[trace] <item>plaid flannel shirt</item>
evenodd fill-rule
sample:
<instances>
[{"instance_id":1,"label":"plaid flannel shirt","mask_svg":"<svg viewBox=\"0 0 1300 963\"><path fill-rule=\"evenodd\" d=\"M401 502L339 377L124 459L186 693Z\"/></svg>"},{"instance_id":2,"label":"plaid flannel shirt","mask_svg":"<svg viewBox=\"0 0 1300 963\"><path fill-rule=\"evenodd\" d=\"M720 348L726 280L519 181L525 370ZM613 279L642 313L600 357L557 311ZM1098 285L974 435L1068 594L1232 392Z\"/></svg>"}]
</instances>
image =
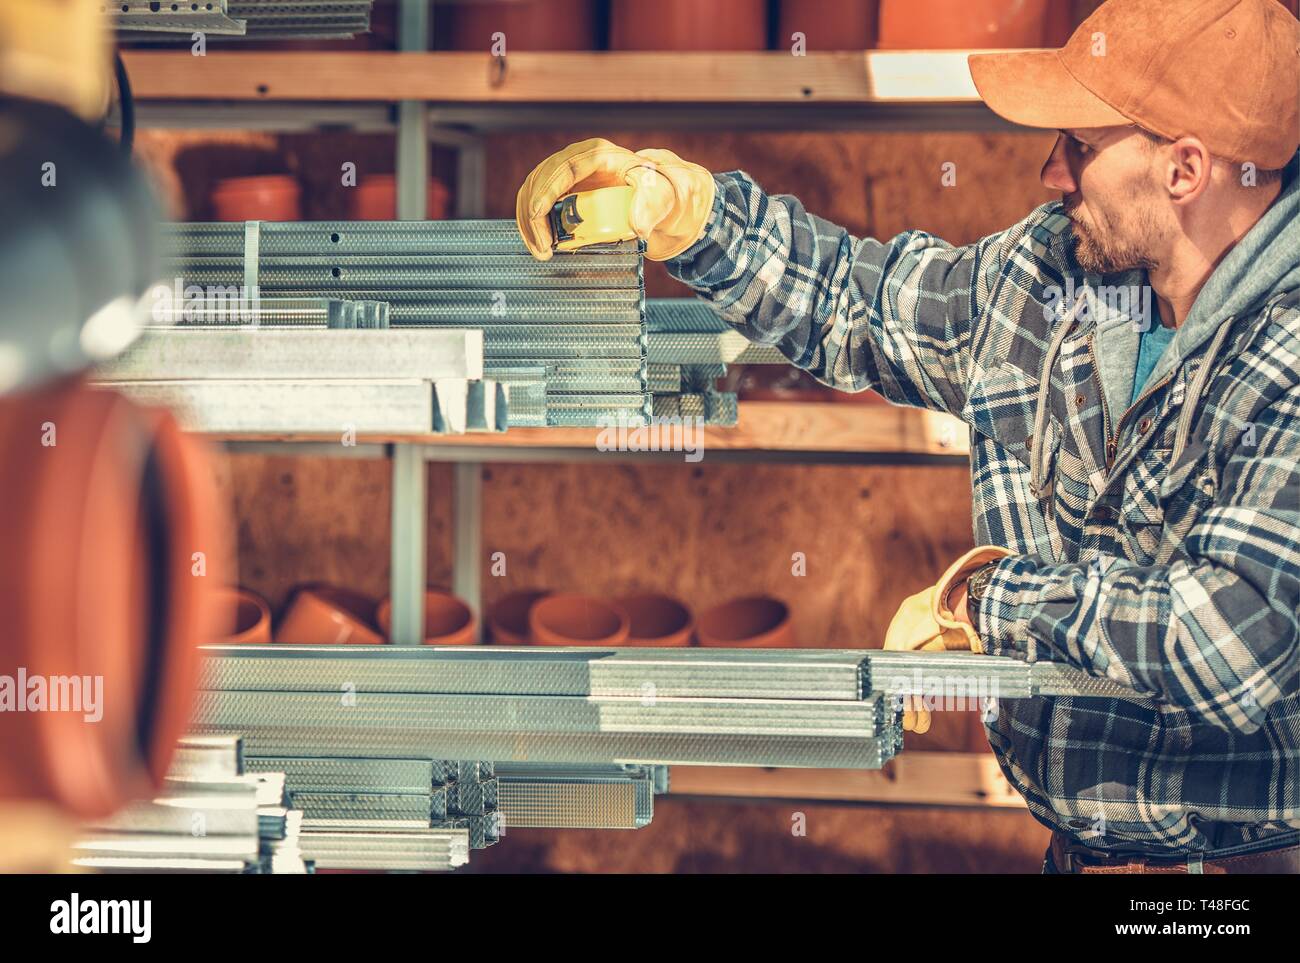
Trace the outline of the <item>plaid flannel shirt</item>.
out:
<instances>
[{"instance_id":1,"label":"plaid flannel shirt","mask_svg":"<svg viewBox=\"0 0 1300 963\"><path fill-rule=\"evenodd\" d=\"M952 412L970 425L975 542L1003 546L1015 553L998 563L975 618L988 652L1022 659L1063 661L1147 695L1150 700L1040 698L1002 702L986 729L1001 768L1039 821L1101 850L1191 854L1293 835L1300 822L1300 641L1300 291L1277 291L1147 387L1130 411L1112 410L1096 366L1099 313L1051 310L1064 290L1096 291L1103 279L1083 274L1072 254L1068 219L1057 202L1041 206L1016 226L966 247L954 247L924 232L906 232L886 241L859 238L807 212L795 197L767 195L743 173L718 174L713 215L703 239L666 266L705 298L734 327L840 391L878 390L891 402Z\"/></svg>"}]
</instances>

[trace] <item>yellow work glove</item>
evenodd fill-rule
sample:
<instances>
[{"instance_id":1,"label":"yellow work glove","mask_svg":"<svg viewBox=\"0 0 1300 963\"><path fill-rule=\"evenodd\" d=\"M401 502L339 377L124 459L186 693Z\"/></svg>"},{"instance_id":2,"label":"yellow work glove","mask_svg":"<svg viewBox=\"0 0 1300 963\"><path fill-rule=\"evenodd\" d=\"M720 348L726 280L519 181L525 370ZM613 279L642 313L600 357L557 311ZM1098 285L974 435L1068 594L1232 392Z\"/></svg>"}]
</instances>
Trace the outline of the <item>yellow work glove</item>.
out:
<instances>
[{"instance_id":1,"label":"yellow work glove","mask_svg":"<svg viewBox=\"0 0 1300 963\"><path fill-rule=\"evenodd\" d=\"M684 161L669 150L648 149L634 152L599 137L571 145L547 158L530 173L517 194L516 220L524 242L535 258L545 261L551 257L553 239L546 215L558 200L572 193L628 184L634 188L630 214L630 226L646 243L645 257L661 262L683 252L702 236L712 210L715 188L713 177L704 167Z\"/></svg>"},{"instance_id":2,"label":"yellow work glove","mask_svg":"<svg viewBox=\"0 0 1300 963\"><path fill-rule=\"evenodd\" d=\"M969 625L955 617L949 606L948 597L953 588L982 566L1010 554L1008 550L993 546L983 546L971 550L954 562L935 585L911 596L904 601L888 627L883 649L894 651L936 651L953 650L983 653L984 647L976 631ZM930 727L930 713L922 707L921 701L904 696L904 730L925 733Z\"/></svg>"},{"instance_id":3,"label":"yellow work glove","mask_svg":"<svg viewBox=\"0 0 1300 963\"><path fill-rule=\"evenodd\" d=\"M113 69L111 55L111 37L102 0L64 0L55 4L45 0L1 0L0 5L0 92L59 104L89 121L99 120L108 109Z\"/></svg>"}]
</instances>

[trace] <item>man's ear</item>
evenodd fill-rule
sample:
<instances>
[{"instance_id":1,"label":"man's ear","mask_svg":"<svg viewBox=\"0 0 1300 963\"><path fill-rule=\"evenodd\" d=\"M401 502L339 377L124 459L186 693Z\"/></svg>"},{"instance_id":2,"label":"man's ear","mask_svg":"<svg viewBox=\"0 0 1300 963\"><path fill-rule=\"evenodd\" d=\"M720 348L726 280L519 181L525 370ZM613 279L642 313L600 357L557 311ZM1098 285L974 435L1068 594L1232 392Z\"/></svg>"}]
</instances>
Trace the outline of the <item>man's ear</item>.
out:
<instances>
[{"instance_id":1,"label":"man's ear","mask_svg":"<svg viewBox=\"0 0 1300 963\"><path fill-rule=\"evenodd\" d=\"M1212 157L1204 143L1194 136L1185 136L1172 142L1166 149L1162 179L1163 185L1175 203L1187 203L1199 197L1209 185L1212 171Z\"/></svg>"}]
</instances>

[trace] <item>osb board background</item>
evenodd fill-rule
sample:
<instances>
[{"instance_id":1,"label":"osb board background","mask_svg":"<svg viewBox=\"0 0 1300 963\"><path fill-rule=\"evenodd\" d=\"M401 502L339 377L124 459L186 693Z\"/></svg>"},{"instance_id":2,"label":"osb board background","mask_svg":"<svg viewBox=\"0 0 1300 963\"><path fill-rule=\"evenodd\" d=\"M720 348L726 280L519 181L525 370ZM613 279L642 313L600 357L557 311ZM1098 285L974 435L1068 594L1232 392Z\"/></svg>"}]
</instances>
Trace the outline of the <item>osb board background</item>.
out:
<instances>
[{"instance_id":1,"label":"osb board background","mask_svg":"<svg viewBox=\"0 0 1300 963\"><path fill-rule=\"evenodd\" d=\"M769 591L791 604L798 645L877 646L900 600L932 583L950 560L971 545L969 474L965 467L740 465L709 463L697 464L494 464L482 467L484 603L518 587L542 586L608 595L640 590L670 591L697 609L736 595ZM476 862L484 869L952 870L1005 868L1036 872L1046 840L1041 829L1026 813L802 804L820 814L805 839L789 837L790 805L661 800L655 825L634 834L520 830ZM629 147L662 146L714 170L744 169L771 192L796 194L811 211L862 235L886 237L907 229L927 230L957 245L1009 226L1051 196L1036 180L1052 138L1027 134L604 133ZM389 476L386 462L238 454L223 459L220 476L236 517L242 583L267 597L278 612L295 583L335 580L381 597L388 581ZM174 217L209 218L206 197L216 177L294 171L303 182L305 218L346 217L348 195L337 179L342 162L352 160L363 173L392 171L393 138L382 135L296 135L141 132L140 152L156 173ZM570 131L493 136L488 149L488 217L512 217L516 187L537 159L594 132ZM451 579L452 468L430 465L428 526L429 584L447 586ZM985 749L981 729L972 717L937 713L931 734L908 738L908 749ZM650 296L682 296L687 292L656 265L647 265ZM450 182L455 168L448 155L433 151L433 171ZM492 577L489 557L504 552L507 576ZM944 162L956 163L956 185L940 183ZM807 557L806 577L791 574L794 552Z\"/></svg>"},{"instance_id":2,"label":"osb board background","mask_svg":"<svg viewBox=\"0 0 1300 963\"><path fill-rule=\"evenodd\" d=\"M836 873L1039 873L1049 832L1021 811L918 807L853 806L794 801L744 802L659 796L651 825L636 831L510 829L497 845L473 853L464 873L508 872L741 873L773 872ZM806 835L793 835L797 815Z\"/></svg>"}]
</instances>

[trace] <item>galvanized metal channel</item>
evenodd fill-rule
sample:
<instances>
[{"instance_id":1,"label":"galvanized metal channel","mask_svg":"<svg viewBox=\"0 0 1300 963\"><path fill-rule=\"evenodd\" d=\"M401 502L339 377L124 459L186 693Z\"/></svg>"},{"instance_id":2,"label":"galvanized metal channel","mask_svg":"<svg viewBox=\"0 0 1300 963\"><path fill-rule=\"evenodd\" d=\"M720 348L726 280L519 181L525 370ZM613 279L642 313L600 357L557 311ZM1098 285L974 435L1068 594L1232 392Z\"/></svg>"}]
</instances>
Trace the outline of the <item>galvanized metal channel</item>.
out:
<instances>
[{"instance_id":1,"label":"galvanized metal channel","mask_svg":"<svg viewBox=\"0 0 1300 963\"><path fill-rule=\"evenodd\" d=\"M822 649L758 650L720 650L633 648L504 647L396 649L370 646L277 646L204 645L200 687L209 690L280 692L338 692L345 683L358 693L395 693L576 696L658 698L859 700L863 695L863 674L867 651Z\"/></svg>"},{"instance_id":2,"label":"galvanized metal channel","mask_svg":"<svg viewBox=\"0 0 1300 963\"><path fill-rule=\"evenodd\" d=\"M597 425L615 410L637 425L646 423L652 412L645 371L646 350L641 245L634 242L588 248L539 262L526 253L512 220L453 222L345 222L260 224L256 255L241 245L240 225L179 224L168 227L169 269L188 284L227 286L246 278L253 259L263 295L379 299L390 303L390 324L395 327L477 328L485 332L484 357L501 363L588 361L607 362L606 368L571 369L546 385L544 413L539 417L535 394L510 424ZM590 404L569 396L636 393L635 412L621 398ZM625 361L636 365L629 376Z\"/></svg>"}]
</instances>

